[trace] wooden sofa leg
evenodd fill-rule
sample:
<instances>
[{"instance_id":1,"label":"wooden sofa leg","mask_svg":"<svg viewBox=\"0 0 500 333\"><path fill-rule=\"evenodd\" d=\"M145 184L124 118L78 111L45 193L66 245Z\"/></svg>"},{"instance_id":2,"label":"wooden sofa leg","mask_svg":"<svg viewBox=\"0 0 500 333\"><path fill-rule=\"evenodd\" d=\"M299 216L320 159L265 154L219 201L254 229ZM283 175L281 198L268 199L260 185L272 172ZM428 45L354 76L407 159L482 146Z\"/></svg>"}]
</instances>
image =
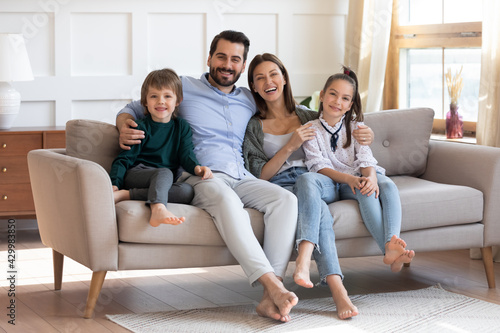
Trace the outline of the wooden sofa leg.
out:
<instances>
[{"instance_id":1,"label":"wooden sofa leg","mask_svg":"<svg viewBox=\"0 0 500 333\"><path fill-rule=\"evenodd\" d=\"M64 261L64 255L54 250L53 251L53 261L54 281L54 289L56 290L60 290L62 286L63 265Z\"/></svg>"},{"instance_id":2,"label":"wooden sofa leg","mask_svg":"<svg viewBox=\"0 0 500 333\"><path fill-rule=\"evenodd\" d=\"M89 291L85 311L84 318L88 319L92 318L93 313L105 278L107 271L98 271L93 273Z\"/></svg>"},{"instance_id":3,"label":"wooden sofa leg","mask_svg":"<svg viewBox=\"0 0 500 333\"><path fill-rule=\"evenodd\" d=\"M494 267L492 251L492 247L491 246L489 247L481 248L481 251L487 280L489 288L494 288L496 287L495 280Z\"/></svg>"}]
</instances>

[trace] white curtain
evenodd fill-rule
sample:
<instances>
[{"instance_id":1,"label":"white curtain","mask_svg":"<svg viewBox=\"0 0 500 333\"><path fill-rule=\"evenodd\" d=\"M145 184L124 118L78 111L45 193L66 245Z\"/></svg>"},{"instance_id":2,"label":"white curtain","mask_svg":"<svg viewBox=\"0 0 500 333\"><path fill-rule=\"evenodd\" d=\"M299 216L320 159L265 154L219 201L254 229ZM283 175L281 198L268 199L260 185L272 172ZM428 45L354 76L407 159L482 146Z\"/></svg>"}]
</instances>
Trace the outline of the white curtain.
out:
<instances>
[{"instance_id":1,"label":"white curtain","mask_svg":"<svg viewBox=\"0 0 500 333\"><path fill-rule=\"evenodd\" d=\"M500 1L494 0L483 0L482 46L481 72L479 96L479 103L478 118L476 132L477 144L498 147L500 147ZM494 260L500 263L500 247L493 247ZM471 249L471 257L476 258L482 258L479 249Z\"/></svg>"},{"instance_id":2,"label":"white curtain","mask_svg":"<svg viewBox=\"0 0 500 333\"><path fill-rule=\"evenodd\" d=\"M361 97L363 109L365 113L380 110L382 106L382 99L387 57L390 38L392 14L392 0L349 0L349 12L348 16L344 64L350 67L357 73L359 82L359 90Z\"/></svg>"}]
</instances>

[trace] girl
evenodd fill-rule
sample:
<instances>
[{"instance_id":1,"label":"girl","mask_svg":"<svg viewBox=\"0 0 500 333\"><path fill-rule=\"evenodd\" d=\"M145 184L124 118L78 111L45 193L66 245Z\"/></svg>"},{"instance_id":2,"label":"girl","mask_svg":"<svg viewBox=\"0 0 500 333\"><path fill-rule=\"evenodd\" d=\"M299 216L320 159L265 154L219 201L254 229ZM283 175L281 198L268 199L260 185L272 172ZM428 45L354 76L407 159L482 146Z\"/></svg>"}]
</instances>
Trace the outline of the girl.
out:
<instances>
[{"instance_id":1,"label":"girl","mask_svg":"<svg viewBox=\"0 0 500 333\"><path fill-rule=\"evenodd\" d=\"M114 192L115 203L124 200L147 200L146 204L151 206L150 226L156 227L162 224L170 224L177 225L184 222L185 218L176 216L166 208L167 202L190 203L193 197L193 190L189 184L174 184L174 174L180 166L189 172L205 179L212 178L212 171L207 166L200 166L194 154L190 127L188 123L182 119L175 117L177 106L182 102L182 84L180 79L172 69L164 69L151 72L146 78L141 88L141 103L145 110L146 117L137 121L138 129L144 131L145 137L140 144L133 145L130 150L122 150L113 162L110 174Z\"/></svg>"},{"instance_id":2,"label":"girl","mask_svg":"<svg viewBox=\"0 0 500 333\"><path fill-rule=\"evenodd\" d=\"M299 285L310 289L314 286L310 279L309 268L312 254L317 264L322 284L328 284L337 308L339 318L344 319L357 315L359 311L352 303L342 282L343 277L337 256L332 216L327 205L338 199L336 192L337 185L328 177L320 174L308 172L304 162L305 155L302 146L303 142L314 138L315 133L310 124L303 125L318 116L317 112L298 107L293 97L288 73L282 62L273 54L265 53L255 57L249 65L248 82L258 108L257 114L249 121L243 145L246 168L256 177L267 180L294 192L298 200L298 223L296 239L298 252L293 280ZM367 144L371 143L373 135L372 129L366 128L356 133L368 139Z\"/></svg>"},{"instance_id":3,"label":"girl","mask_svg":"<svg viewBox=\"0 0 500 333\"><path fill-rule=\"evenodd\" d=\"M415 254L413 250L406 250L406 243L399 238L401 223L401 207L399 195L396 185L385 174L385 170L378 165L369 147L361 145L351 134L356 127L363 124L363 117L356 73L343 66L344 73L337 74L330 76L320 94L319 119L311 121L312 126L317 132L315 138L304 143L303 147L306 155L306 164L310 172L317 172L326 176L340 184L340 199L352 199L358 201L361 214L366 227L373 237L384 255L383 262L391 267L392 272L399 272L404 263L410 263Z\"/></svg>"}]
</instances>

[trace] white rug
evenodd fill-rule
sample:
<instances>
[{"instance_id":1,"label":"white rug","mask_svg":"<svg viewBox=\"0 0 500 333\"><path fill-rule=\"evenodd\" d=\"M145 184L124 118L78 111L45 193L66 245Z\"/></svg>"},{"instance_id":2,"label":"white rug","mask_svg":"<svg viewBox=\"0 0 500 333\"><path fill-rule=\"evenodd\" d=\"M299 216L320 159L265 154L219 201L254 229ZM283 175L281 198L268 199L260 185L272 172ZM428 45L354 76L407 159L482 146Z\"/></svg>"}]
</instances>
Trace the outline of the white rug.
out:
<instances>
[{"instance_id":1,"label":"white rug","mask_svg":"<svg viewBox=\"0 0 500 333\"><path fill-rule=\"evenodd\" d=\"M500 332L500 305L487 302L446 291L438 285L421 290L351 296L352 302L360 309L360 314L352 319L340 320L336 317L335 307L331 298L301 300L292 310L292 320L286 324L257 316L254 304L238 306L138 314L108 315L108 319L134 332L187 332L191 333L282 332L397 332L437 332L441 333L452 332Z\"/></svg>"}]
</instances>

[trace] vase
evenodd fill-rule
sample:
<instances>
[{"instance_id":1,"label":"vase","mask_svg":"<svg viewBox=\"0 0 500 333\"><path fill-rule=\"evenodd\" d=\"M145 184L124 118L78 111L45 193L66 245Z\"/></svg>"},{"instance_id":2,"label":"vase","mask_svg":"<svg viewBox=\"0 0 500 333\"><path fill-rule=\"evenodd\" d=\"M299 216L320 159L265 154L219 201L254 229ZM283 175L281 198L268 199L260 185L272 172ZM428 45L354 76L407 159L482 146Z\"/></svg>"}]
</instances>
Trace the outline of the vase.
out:
<instances>
[{"instance_id":1,"label":"vase","mask_svg":"<svg viewBox=\"0 0 500 333\"><path fill-rule=\"evenodd\" d=\"M455 103L451 103L449 112L447 112L446 119L446 137L450 139L463 138L463 121L461 116L458 111L459 106Z\"/></svg>"}]
</instances>

